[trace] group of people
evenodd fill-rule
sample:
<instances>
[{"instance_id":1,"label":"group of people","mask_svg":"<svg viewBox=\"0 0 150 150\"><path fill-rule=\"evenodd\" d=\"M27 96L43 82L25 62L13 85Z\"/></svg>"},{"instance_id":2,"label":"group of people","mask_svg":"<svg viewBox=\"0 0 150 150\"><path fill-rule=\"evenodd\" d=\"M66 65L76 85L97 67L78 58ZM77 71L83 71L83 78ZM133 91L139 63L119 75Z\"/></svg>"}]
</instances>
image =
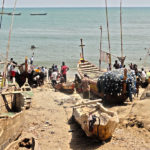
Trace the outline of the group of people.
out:
<instances>
[{"instance_id":1,"label":"group of people","mask_svg":"<svg viewBox=\"0 0 150 150\"><path fill-rule=\"evenodd\" d=\"M60 72L59 71L57 65L52 64L54 65L49 69L49 76L52 82L52 85L55 86L56 85L58 80L62 83L67 82L67 72L69 69L69 68L66 64L65 66L65 62L62 62L62 64Z\"/></svg>"}]
</instances>

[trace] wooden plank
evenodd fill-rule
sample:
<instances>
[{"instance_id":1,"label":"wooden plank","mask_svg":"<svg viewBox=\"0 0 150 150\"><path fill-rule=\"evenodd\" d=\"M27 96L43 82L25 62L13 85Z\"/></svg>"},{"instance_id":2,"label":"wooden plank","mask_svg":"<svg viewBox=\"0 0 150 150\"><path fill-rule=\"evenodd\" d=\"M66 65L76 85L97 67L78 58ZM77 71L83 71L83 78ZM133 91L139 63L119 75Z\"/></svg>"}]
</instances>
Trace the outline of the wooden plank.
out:
<instances>
[{"instance_id":1,"label":"wooden plank","mask_svg":"<svg viewBox=\"0 0 150 150\"><path fill-rule=\"evenodd\" d=\"M84 102L70 107L74 107L72 108L84 105L96 104L98 102L102 102L102 99L97 99L99 100L92 100L89 102ZM89 100L88 99L88 101L89 101Z\"/></svg>"},{"instance_id":2,"label":"wooden plank","mask_svg":"<svg viewBox=\"0 0 150 150\"><path fill-rule=\"evenodd\" d=\"M5 95L18 94L23 92L21 91L13 91L11 92L2 92L1 95Z\"/></svg>"}]
</instances>

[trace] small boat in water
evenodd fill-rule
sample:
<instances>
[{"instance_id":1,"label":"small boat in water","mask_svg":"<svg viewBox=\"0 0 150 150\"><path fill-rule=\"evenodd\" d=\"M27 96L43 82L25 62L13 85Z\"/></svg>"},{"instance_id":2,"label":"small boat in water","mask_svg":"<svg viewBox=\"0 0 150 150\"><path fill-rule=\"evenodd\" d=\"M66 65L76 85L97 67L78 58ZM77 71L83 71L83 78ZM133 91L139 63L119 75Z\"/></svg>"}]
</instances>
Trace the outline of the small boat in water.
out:
<instances>
[{"instance_id":1,"label":"small boat in water","mask_svg":"<svg viewBox=\"0 0 150 150\"><path fill-rule=\"evenodd\" d=\"M21 13L13 13L15 14L11 13L6 13L2 12L4 13L0 12L0 14L7 15L21 15Z\"/></svg>"},{"instance_id":2,"label":"small boat in water","mask_svg":"<svg viewBox=\"0 0 150 150\"><path fill-rule=\"evenodd\" d=\"M47 13L32 13L29 15L47 15Z\"/></svg>"},{"instance_id":3,"label":"small boat in water","mask_svg":"<svg viewBox=\"0 0 150 150\"><path fill-rule=\"evenodd\" d=\"M117 113L110 111L109 111L100 104L100 100L95 100L91 101L87 100L85 100L81 102L76 104L77 105L73 106L73 116L77 122L81 125L81 127L84 131L88 137L95 137L100 140L103 141L108 139L112 137L112 135L116 128L119 122L118 116Z\"/></svg>"}]
</instances>

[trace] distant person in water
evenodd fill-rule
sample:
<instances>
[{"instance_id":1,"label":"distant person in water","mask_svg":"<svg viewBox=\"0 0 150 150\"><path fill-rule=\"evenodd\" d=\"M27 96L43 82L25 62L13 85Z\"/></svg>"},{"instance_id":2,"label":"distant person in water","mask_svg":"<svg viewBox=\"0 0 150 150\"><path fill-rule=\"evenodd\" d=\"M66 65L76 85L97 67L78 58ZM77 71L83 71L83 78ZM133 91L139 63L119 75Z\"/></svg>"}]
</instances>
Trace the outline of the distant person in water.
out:
<instances>
[{"instance_id":1,"label":"distant person in water","mask_svg":"<svg viewBox=\"0 0 150 150\"><path fill-rule=\"evenodd\" d=\"M61 71L61 73L64 78L65 82L67 82L67 72L69 69L69 67L65 65L65 62L62 62Z\"/></svg>"}]
</instances>

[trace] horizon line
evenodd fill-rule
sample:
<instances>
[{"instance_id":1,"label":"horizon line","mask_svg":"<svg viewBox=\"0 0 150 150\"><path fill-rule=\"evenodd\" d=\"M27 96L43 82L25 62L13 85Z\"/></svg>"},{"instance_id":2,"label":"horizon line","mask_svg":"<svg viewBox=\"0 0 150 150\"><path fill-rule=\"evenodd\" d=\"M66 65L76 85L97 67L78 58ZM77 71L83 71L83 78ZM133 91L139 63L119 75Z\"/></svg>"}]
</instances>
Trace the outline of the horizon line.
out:
<instances>
[{"instance_id":1,"label":"horizon line","mask_svg":"<svg viewBox=\"0 0 150 150\"><path fill-rule=\"evenodd\" d=\"M43 7L45 6L41 7L40 6L36 7L33 7L35 6L29 7L31 6L25 7L20 6L15 8L105 8L105 6L51 6L45 7L47 6ZM150 8L150 6L123 6L125 7L121 7L124 8ZM110 6L107 8L121 8L118 6ZM7 7L7 6L4 8L14 8L12 7Z\"/></svg>"}]
</instances>

